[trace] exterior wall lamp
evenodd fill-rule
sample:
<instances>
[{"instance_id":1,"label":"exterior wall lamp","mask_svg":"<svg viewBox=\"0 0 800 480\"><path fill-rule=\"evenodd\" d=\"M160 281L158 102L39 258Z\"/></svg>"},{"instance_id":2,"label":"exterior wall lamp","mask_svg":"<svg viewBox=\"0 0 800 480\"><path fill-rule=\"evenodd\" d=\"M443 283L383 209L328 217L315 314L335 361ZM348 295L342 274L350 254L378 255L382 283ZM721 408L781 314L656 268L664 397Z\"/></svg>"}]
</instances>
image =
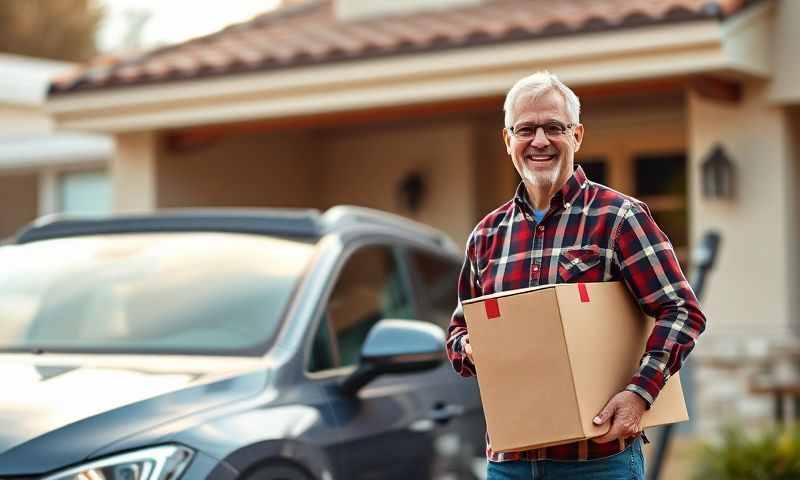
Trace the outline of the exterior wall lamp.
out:
<instances>
[{"instance_id":1,"label":"exterior wall lamp","mask_svg":"<svg viewBox=\"0 0 800 480\"><path fill-rule=\"evenodd\" d=\"M715 199L730 200L734 198L735 194L735 166L726 151L721 144L715 144L712 148L710 152L701 163L702 175L702 190L704 198L709 199Z\"/></svg>"},{"instance_id":2,"label":"exterior wall lamp","mask_svg":"<svg viewBox=\"0 0 800 480\"><path fill-rule=\"evenodd\" d=\"M414 214L418 213L422 205L427 188L425 180L421 172L414 171L401 178L397 186L397 194L400 205L405 209Z\"/></svg>"}]
</instances>

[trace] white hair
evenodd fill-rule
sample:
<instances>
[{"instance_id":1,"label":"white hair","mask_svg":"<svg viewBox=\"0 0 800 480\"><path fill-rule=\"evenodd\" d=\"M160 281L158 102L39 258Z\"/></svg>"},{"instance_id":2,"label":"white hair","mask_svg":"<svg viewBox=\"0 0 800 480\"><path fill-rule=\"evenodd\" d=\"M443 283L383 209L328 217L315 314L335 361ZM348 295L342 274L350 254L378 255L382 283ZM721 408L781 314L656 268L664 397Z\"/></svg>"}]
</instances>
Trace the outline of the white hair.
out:
<instances>
[{"instance_id":1,"label":"white hair","mask_svg":"<svg viewBox=\"0 0 800 480\"><path fill-rule=\"evenodd\" d=\"M513 124L513 110L517 100L522 96L528 96L535 98L552 90L558 91L562 96L565 102L568 117L570 123L578 123L580 114L580 101L576 94L554 75L547 71L540 71L519 80L514 84L507 94L504 104L505 118L505 126L510 128Z\"/></svg>"}]
</instances>

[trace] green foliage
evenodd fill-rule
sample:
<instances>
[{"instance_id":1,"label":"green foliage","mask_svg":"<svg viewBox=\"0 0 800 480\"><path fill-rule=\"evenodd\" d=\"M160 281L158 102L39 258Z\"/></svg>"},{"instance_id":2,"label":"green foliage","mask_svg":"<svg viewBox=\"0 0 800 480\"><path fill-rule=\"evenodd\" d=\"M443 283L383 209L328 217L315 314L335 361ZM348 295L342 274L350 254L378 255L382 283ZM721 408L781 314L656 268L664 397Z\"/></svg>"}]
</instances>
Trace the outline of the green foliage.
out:
<instances>
[{"instance_id":1,"label":"green foliage","mask_svg":"<svg viewBox=\"0 0 800 480\"><path fill-rule=\"evenodd\" d=\"M715 445L704 445L699 453L694 476L694 480L800 480L800 428L782 429L774 428L757 435L748 435L740 428L731 426L724 429L722 443Z\"/></svg>"},{"instance_id":2,"label":"green foliage","mask_svg":"<svg viewBox=\"0 0 800 480\"><path fill-rule=\"evenodd\" d=\"M95 35L103 16L103 10L95 0L0 0L0 52L66 61L84 61L90 59L96 54Z\"/></svg>"}]
</instances>

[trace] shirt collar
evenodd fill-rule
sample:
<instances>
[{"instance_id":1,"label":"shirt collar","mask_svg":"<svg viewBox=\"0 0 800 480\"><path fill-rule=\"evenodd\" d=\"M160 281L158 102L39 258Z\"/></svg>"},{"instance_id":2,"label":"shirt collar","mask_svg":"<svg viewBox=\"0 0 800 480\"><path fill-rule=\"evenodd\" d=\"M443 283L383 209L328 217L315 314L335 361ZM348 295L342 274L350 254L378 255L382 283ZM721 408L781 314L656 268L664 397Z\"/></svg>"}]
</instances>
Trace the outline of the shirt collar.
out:
<instances>
[{"instance_id":1,"label":"shirt collar","mask_svg":"<svg viewBox=\"0 0 800 480\"><path fill-rule=\"evenodd\" d=\"M578 165L574 172L567 180L559 191L555 194L551 200L551 208L555 205L559 204L566 209L576 200L580 193L587 185L587 178L581 167ZM532 213L534 209L528 198L527 191L525 187L524 182L520 182L517 188L514 199L515 203L528 209Z\"/></svg>"}]
</instances>

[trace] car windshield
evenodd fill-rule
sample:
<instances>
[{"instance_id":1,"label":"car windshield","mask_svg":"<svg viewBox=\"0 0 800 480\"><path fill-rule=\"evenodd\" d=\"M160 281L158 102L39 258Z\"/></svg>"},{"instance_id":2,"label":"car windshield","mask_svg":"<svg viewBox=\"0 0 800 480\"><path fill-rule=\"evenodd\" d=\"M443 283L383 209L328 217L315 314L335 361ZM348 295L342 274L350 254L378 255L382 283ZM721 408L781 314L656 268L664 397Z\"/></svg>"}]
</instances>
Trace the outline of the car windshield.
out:
<instances>
[{"instance_id":1,"label":"car windshield","mask_svg":"<svg viewBox=\"0 0 800 480\"><path fill-rule=\"evenodd\" d=\"M290 298L314 251L313 242L253 235L221 233L158 233L76 237L0 247L0 351L158 352L256 355L262 353L276 331Z\"/></svg>"}]
</instances>

